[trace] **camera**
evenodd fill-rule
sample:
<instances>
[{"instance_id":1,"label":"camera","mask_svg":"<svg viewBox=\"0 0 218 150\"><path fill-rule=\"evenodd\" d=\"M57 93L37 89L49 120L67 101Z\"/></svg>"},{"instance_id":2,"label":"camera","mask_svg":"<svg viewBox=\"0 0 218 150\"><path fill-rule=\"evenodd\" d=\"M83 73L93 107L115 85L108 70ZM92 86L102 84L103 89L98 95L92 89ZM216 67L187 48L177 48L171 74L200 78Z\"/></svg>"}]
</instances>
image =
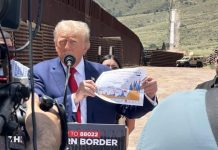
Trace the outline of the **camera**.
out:
<instances>
[{"instance_id":1,"label":"camera","mask_svg":"<svg viewBox=\"0 0 218 150\"><path fill-rule=\"evenodd\" d=\"M23 122L22 122L24 118L25 112L21 111L20 107L21 107L24 101L28 99L30 95L30 89L23 84L19 82L12 82L11 69L9 55L9 48L4 37L1 27L12 29L17 29L19 26L20 20L21 0L0 0L0 26L2 38L4 42L0 44L0 136L6 136L5 140L5 147L8 148L8 146L13 149L13 146L18 149L20 142L12 142L17 140L17 136L22 137L18 133L22 132L23 135L23 126ZM4 147L2 144L0 148Z\"/></svg>"},{"instance_id":2,"label":"camera","mask_svg":"<svg viewBox=\"0 0 218 150\"><path fill-rule=\"evenodd\" d=\"M20 108L23 108L23 102L27 100L29 100L28 99L30 95L30 91L28 87L27 87L23 84L19 82L13 82L9 80L10 72L9 68L10 60L8 60L8 49L6 44L0 44L0 136L6 136L5 140L7 140L3 143L9 143L4 145L6 146L7 145L11 148L15 148L16 149L20 147L24 148L25 131L24 126L24 122L25 110ZM4 147L1 144L0 149ZM19 142L16 140L20 138Z\"/></svg>"}]
</instances>

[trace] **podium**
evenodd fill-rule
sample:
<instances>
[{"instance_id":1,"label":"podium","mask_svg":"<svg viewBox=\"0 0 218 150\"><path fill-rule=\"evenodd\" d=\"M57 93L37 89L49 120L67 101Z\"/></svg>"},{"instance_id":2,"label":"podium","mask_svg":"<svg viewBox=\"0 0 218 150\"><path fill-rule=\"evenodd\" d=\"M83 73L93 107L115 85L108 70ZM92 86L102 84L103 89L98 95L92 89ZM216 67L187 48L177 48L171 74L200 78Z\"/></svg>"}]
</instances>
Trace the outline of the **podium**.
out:
<instances>
[{"instance_id":1,"label":"podium","mask_svg":"<svg viewBox=\"0 0 218 150\"><path fill-rule=\"evenodd\" d=\"M84 124L72 123L68 123L68 137L67 146L65 150L126 150L127 148L127 133L128 131L126 126L125 125L113 124ZM7 141L9 149L10 148L14 149L25 150L25 139L23 135L19 134L20 135L12 136L8 136ZM0 150L6 150L5 147L5 138L2 136L0 136Z\"/></svg>"},{"instance_id":2,"label":"podium","mask_svg":"<svg viewBox=\"0 0 218 150\"><path fill-rule=\"evenodd\" d=\"M66 149L69 150L126 150L127 148L127 129L125 125L111 124L86 124L68 123L68 144Z\"/></svg>"}]
</instances>

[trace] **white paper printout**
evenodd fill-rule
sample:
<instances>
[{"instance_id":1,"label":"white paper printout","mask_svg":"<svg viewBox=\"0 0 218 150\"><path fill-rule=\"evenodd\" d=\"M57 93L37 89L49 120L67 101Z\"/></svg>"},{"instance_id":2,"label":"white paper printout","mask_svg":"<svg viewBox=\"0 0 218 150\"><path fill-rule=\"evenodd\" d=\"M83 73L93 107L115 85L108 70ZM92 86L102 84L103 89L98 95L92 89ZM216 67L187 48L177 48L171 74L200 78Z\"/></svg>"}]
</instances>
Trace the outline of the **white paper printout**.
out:
<instances>
[{"instance_id":1,"label":"white paper printout","mask_svg":"<svg viewBox=\"0 0 218 150\"><path fill-rule=\"evenodd\" d=\"M98 89L96 93L96 97L97 96L104 100L109 102L119 104L134 105L143 106L144 90L140 90L141 81L146 77L146 73L144 68L136 67L138 68L129 68L113 70L105 72L103 72L97 80L96 83Z\"/></svg>"}]
</instances>

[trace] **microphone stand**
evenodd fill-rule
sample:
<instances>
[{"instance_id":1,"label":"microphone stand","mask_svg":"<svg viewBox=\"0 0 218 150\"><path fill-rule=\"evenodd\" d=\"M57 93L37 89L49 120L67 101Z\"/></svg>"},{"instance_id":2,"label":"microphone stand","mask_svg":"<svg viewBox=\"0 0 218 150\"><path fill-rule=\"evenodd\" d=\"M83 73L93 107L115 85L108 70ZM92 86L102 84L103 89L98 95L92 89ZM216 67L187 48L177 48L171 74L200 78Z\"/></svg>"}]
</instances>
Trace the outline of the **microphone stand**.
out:
<instances>
[{"instance_id":1,"label":"microphone stand","mask_svg":"<svg viewBox=\"0 0 218 150\"><path fill-rule=\"evenodd\" d=\"M64 61L64 62L67 67L66 76L66 77L64 89L64 93L63 104L64 105L63 112L62 109L61 110L59 106L58 108L59 112L62 112L62 118L61 116L62 129L63 133L62 134L62 143L60 149L65 149L67 141L67 130L68 132L67 120L66 116L68 116L71 114L66 115L67 111L66 101L67 97L67 88L69 80L70 74L70 69L72 65L73 67L73 63L74 64L76 60L74 56L69 55L65 56Z\"/></svg>"},{"instance_id":2,"label":"microphone stand","mask_svg":"<svg viewBox=\"0 0 218 150\"><path fill-rule=\"evenodd\" d=\"M63 103L66 111L66 100L67 92L67 88L69 80L70 74L70 69L71 65L67 65L67 70L65 83L64 90L64 96Z\"/></svg>"},{"instance_id":3,"label":"microphone stand","mask_svg":"<svg viewBox=\"0 0 218 150\"><path fill-rule=\"evenodd\" d=\"M76 60L74 56L70 55L66 55L64 59L64 63L67 67L66 80L65 80L64 95L63 103L64 105L66 113L67 111L66 112L67 107L66 109L66 103L67 89L68 84L70 75L70 70L71 66L73 66L75 64Z\"/></svg>"},{"instance_id":4,"label":"microphone stand","mask_svg":"<svg viewBox=\"0 0 218 150\"><path fill-rule=\"evenodd\" d=\"M64 105L63 111L64 110L62 114L65 114L61 117L62 119L61 118L62 122L62 132L63 130L62 137L62 143L60 149L65 149L66 145L67 142L66 142L68 138L67 133L68 130L67 121L66 115L67 111L66 103L67 89L69 79L70 75L70 71L71 63L67 63L67 70L65 83L64 90L64 91L63 105ZM59 111L61 111L60 108Z\"/></svg>"}]
</instances>

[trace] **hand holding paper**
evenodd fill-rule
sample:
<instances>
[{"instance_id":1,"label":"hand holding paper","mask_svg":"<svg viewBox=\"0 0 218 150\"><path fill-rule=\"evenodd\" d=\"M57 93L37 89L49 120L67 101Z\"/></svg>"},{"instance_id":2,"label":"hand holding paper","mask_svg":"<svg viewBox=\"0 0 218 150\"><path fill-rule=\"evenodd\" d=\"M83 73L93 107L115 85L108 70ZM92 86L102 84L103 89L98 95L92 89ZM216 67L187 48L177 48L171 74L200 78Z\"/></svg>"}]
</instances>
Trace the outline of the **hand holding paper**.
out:
<instances>
[{"instance_id":1,"label":"hand holding paper","mask_svg":"<svg viewBox=\"0 0 218 150\"><path fill-rule=\"evenodd\" d=\"M101 75L96 82L97 88L98 89L96 93L97 96L106 101L121 104L132 105L136 105L143 106L144 90L145 89L141 88L140 89L142 81L146 76L145 70L142 68L127 68L125 69L119 69L105 72L101 74Z\"/></svg>"},{"instance_id":2,"label":"hand holding paper","mask_svg":"<svg viewBox=\"0 0 218 150\"><path fill-rule=\"evenodd\" d=\"M150 77L145 77L147 78L143 79L141 86L141 89L144 89L145 95L146 93L148 97L151 98L155 97L158 87L157 89L157 81Z\"/></svg>"}]
</instances>

